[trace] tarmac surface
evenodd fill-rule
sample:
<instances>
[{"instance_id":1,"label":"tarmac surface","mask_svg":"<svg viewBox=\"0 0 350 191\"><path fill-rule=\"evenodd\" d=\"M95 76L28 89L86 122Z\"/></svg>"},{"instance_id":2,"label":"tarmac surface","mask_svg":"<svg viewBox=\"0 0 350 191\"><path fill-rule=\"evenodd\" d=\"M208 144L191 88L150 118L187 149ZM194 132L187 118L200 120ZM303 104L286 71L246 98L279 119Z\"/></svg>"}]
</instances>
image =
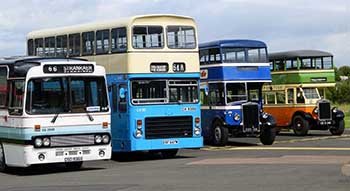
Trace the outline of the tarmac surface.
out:
<instances>
[{"instance_id":1,"label":"tarmac surface","mask_svg":"<svg viewBox=\"0 0 350 191\"><path fill-rule=\"evenodd\" d=\"M213 147L207 146L200 150L181 150L175 159L163 159L159 156L146 153L135 153L122 158L118 154L114 154L113 160L106 161L86 162L81 170L73 171L68 171L60 165L36 166L24 169L20 168L13 168L7 173L0 173L0 190L15 191L31 190L40 191L46 191L79 190L83 191L98 190L104 191L155 190L208 190L212 191L227 190L251 190L258 191L262 190L277 191L281 190L285 191L314 190L320 191L339 190L350 191L350 130L341 136L331 136L328 131L311 131L309 136L303 137L294 136L292 132L283 132L278 136L275 144L271 146L262 146L256 138L243 138L231 139L228 147Z\"/></svg>"}]
</instances>

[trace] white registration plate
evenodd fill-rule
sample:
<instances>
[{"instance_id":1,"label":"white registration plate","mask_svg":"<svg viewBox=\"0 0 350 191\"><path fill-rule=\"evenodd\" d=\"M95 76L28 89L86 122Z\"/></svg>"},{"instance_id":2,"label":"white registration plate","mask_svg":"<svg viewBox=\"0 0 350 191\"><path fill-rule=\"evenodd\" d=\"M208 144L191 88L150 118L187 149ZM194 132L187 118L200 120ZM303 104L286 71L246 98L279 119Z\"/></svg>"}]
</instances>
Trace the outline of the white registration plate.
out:
<instances>
[{"instance_id":1,"label":"white registration plate","mask_svg":"<svg viewBox=\"0 0 350 191\"><path fill-rule=\"evenodd\" d=\"M68 162L76 162L83 161L83 157L67 157L63 159L65 160L63 161Z\"/></svg>"},{"instance_id":2,"label":"white registration plate","mask_svg":"<svg viewBox=\"0 0 350 191\"><path fill-rule=\"evenodd\" d=\"M174 145L179 144L179 141L177 140L164 140L163 143L165 145Z\"/></svg>"}]
</instances>

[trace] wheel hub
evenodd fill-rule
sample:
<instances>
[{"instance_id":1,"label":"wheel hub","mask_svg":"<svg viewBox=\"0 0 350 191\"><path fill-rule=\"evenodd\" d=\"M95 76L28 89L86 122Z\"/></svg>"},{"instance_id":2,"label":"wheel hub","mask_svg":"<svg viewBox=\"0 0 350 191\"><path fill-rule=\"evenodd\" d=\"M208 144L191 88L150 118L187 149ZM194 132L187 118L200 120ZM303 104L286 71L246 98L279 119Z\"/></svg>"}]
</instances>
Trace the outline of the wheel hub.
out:
<instances>
[{"instance_id":1,"label":"wheel hub","mask_svg":"<svg viewBox=\"0 0 350 191\"><path fill-rule=\"evenodd\" d=\"M220 127L216 127L215 130L215 134L214 132L215 136L215 138L218 142L221 138L221 131Z\"/></svg>"}]
</instances>

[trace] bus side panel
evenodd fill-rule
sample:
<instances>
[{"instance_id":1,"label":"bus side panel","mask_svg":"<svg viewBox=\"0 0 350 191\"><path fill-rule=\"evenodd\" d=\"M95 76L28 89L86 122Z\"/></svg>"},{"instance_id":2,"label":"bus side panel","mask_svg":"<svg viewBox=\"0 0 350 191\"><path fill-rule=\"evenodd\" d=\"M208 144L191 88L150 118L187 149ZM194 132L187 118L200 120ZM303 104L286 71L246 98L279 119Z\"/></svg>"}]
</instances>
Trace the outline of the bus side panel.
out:
<instances>
[{"instance_id":1,"label":"bus side panel","mask_svg":"<svg viewBox=\"0 0 350 191\"><path fill-rule=\"evenodd\" d=\"M277 125L278 126L283 127L288 126L292 124L293 117L296 112L299 111L303 111L301 112L312 114L313 110L316 107L312 106L308 106L310 107L304 106L296 106L292 107L280 106L271 106L265 105L264 107L264 111L270 114L275 118Z\"/></svg>"},{"instance_id":2,"label":"bus side panel","mask_svg":"<svg viewBox=\"0 0 350 191\"><path fill-rule=\"evenodd\" d=\"M202 129L202 134L205 139L207 139L211 137L213 133L212 130L212 124L213 124L215 120L219 118L224 119L224 110L219 110L205 109L201 109Z\"/></svg>"}]
</instances>

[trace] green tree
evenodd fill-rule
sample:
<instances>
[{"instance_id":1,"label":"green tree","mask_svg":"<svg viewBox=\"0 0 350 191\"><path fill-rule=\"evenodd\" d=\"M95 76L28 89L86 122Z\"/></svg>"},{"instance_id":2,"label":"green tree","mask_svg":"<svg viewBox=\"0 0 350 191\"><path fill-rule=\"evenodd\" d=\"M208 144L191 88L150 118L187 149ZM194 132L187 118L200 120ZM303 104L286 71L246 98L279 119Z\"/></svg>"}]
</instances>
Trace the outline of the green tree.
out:
<instances>
[{"instance_id":1,"label":"green tree","mask_svg":"<svg viewBox=\"0 0 350 191\"><path fill-rule=\"evenodd\" d=\"M339 76L350 76L350 67L348 66L341 66L338 70L337 72Z\"/></svg>"}]
</instances>

